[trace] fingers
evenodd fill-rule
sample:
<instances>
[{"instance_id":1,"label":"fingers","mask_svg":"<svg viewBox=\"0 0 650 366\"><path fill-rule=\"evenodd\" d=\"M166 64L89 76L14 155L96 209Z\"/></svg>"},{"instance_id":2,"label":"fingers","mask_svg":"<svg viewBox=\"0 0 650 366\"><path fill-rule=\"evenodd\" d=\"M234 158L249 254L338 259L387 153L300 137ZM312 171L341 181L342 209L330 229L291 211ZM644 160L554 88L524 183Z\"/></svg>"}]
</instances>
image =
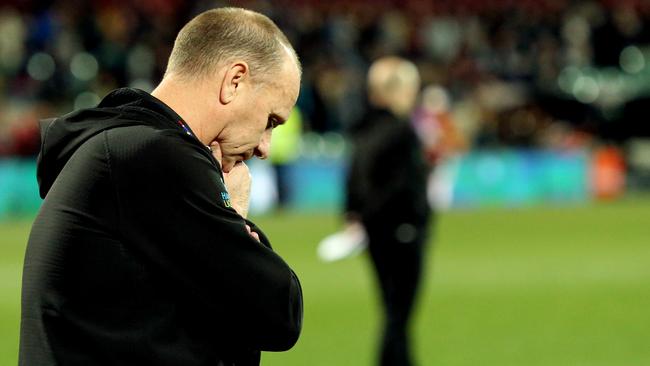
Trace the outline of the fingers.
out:
<instances>
[{"instance_id":1,"label":"fingers","mask_svg":"<svg viewBox=\"0 0 650 366\"><path fill-rule=\"evenodd\" d=\"M260 242L260 240L259 235L255 232L251 231L250 235L257 241Z\"/></svg>"},{"instance_id":2,"label":"fingers","mask_svg":"<svg viewBox=\"0 0 650 366\"><path fill-rule=\"evenodd\" d=\"M256 232L252 231L249 225L245 225L246 227L246 229L250 236L252 237L259 242L260 242L260 240L259 236Z\"/></svg>"},{"instance_id":3,"label":"fingers","mask_svg":"<svg viewBox=\"0 0 650 366\"><path fill-rule=\"evenodd\" d=\"M213 141L210 145L210 148L212 152L213 157L217 160L220 165L222 165L222 154L220 146L218 142L217 141Z\"/></svg>"},{"instance_id":4,"label":"fingers","mask_svg":"<svg viewBox=\"0 0 650 366\"><path fill-rule=\"evenodd\" d=\"M239 171L250 179L251 177L250 169L248 168L247 164L243 161L237 161L234 165L231 171L235 171L235 170Z\"/></svg>"}]
</instances>

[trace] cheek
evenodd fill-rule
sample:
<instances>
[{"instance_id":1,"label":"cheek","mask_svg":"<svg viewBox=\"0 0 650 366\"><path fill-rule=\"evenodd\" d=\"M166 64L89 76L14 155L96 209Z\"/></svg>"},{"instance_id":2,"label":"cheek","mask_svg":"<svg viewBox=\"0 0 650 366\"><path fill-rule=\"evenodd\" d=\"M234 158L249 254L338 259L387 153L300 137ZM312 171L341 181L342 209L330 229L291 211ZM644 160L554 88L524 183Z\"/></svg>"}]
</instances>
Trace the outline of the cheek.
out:
<instances>
[{"instance_id":1,"label":"cheek","mask_svg":"<svg viewBox=\"0 0 650 366\"><path fill-rule=\"evenodd\" d=\"M266 131L268 123L268 116L265 114L258 114L255 118L253 125L254 126L253 131L255 135L259 138L261 138L262 134Z\"/></svg>"}]
</instances>

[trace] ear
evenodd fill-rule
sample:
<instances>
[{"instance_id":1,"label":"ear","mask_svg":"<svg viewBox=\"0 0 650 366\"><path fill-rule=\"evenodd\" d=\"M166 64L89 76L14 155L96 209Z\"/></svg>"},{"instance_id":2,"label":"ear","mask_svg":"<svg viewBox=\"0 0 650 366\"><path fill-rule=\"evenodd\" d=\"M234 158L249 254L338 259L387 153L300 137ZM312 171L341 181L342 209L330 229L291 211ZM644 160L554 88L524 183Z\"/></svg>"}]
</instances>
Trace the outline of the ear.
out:
<instances>
[{"instance_id":1,"label":"ear","mask_svg":"<svg viewBox=\"0 0 650 366\"><path fill-rule=\"evenodd\" d=\"M238 61L231 64L225 68L225 72L221 84L220 93L219 97L222 104L227 104L233 101L237 95L238 91L240 91L241 84L249 75L249 67L247 63L243 61Z\"/></svg>"}]
</instances>

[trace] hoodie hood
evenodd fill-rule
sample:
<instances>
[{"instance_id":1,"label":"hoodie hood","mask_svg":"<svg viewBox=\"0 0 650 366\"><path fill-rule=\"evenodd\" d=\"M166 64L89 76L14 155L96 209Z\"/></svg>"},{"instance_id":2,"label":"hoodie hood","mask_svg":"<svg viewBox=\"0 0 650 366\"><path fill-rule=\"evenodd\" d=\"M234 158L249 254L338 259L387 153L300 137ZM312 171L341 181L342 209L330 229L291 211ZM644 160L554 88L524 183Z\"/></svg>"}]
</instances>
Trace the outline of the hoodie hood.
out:
<instances>
[{"instance_id":1,"label":"hoodie hood","mask_svg":"<svg viewBox=\"0 0 650 366\"><path fill-rule=\"evenodd\" d=\"M137 125L146 125L161 129L189 129L180 116L162 102L145 91L131 88L122 88L112 92L103 99L97 107L79 110L58 118L49 119L41 121L41 148L37 163L37 174L40 196L44 198L63 168L79 147L94 136L102 132L113 128Z\"/></svg>"}]
</instances>

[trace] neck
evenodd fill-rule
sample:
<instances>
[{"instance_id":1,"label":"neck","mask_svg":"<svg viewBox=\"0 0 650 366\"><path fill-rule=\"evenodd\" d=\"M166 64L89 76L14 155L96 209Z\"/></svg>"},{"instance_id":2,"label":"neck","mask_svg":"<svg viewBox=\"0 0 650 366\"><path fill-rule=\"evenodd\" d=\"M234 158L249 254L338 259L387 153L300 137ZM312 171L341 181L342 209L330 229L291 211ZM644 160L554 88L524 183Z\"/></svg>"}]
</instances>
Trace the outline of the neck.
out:
<instances>
[{"instance_id":1,"label":"neck","mask_svg":"<svg viewBox=\"0 0 650 366\"><path fill-rule=\"evenodd\" d=\"M188 82L180 80L173 76L166 76L151 94L166 104L176 112L192 130L198 139L205 145L209 145L216 136L216 134L211 132L206 122L212 119L205 113L210 110L205 104L209 103L210 97L205 93L204 88L201 82Z\"/></svg>"},{"instance_id":2,"label":"neck","mask_svg":"<svg viewBox=\"0 0 650 366\"><path fill-rule=\"evenodd\" d=\"M411 106L406 104L395 101L389 102L384 99L380 99L374 98L376 99L371 100L371 103L374 107L387 110L395 116L403 119L409 117L411 110Z\"/></svg>"},{"instance_id":3,"label":"neck","mask_svg":"<svg viewBox=\"0 0 650 366\"><path fill-rule=\"evenodd\" d=\"M412 109L408 106L396 104L394 105L389 106L389 108L393 114L400 118L405 119L409 117L410 111Z\"/></svg>"}]
</instances>

